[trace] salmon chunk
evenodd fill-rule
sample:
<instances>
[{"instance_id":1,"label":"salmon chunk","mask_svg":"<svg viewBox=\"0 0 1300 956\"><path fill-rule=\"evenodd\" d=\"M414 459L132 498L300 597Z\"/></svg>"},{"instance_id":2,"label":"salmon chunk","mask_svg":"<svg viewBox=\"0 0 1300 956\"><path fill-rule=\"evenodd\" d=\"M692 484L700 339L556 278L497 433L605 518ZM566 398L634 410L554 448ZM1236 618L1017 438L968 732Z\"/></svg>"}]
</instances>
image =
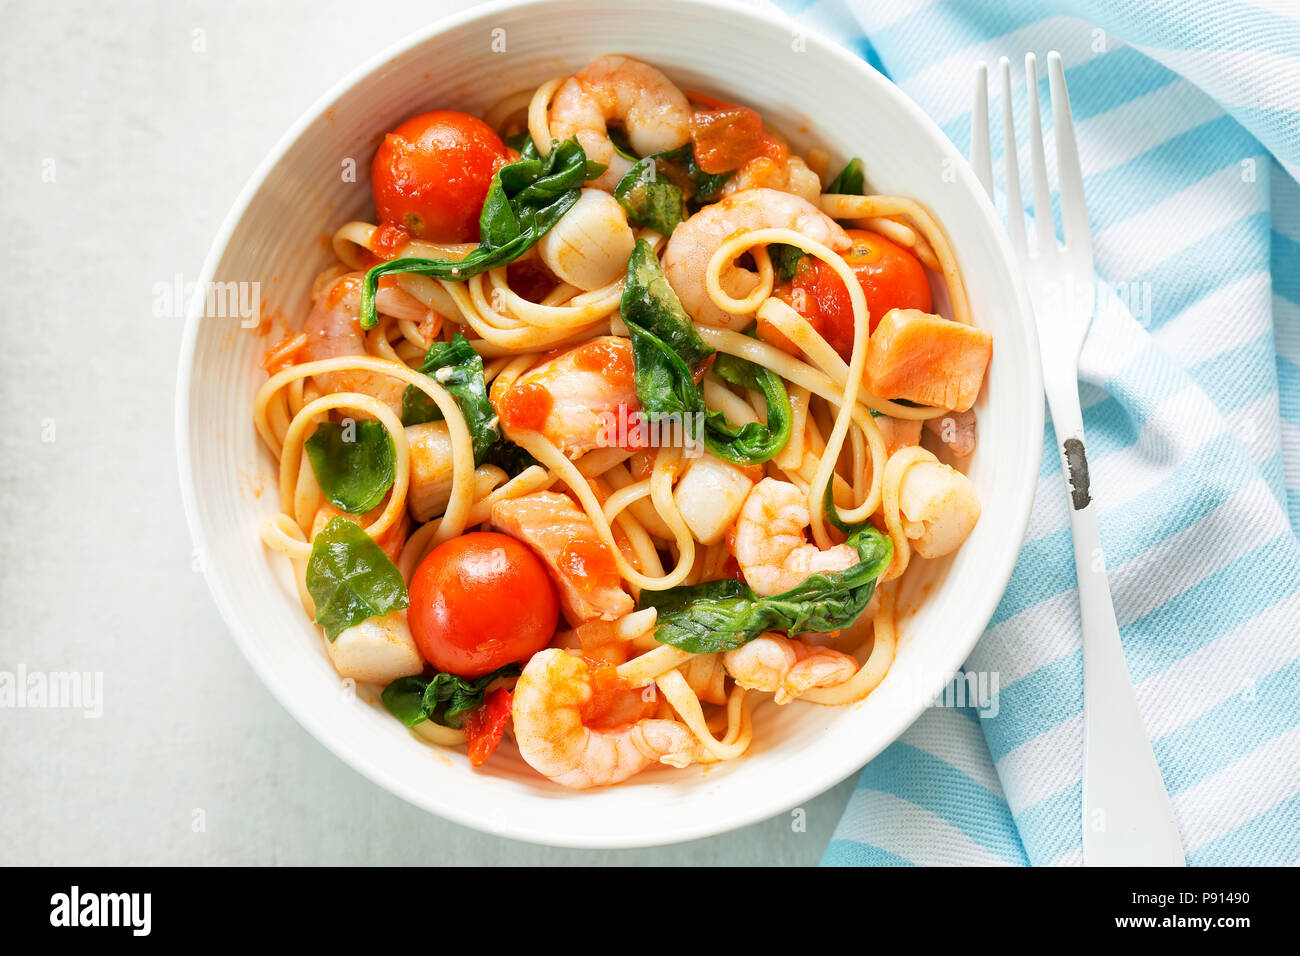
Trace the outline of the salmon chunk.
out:
<instances>
[{"instance_id":1,"label":"salmon chunk","mask_svg":"<svg viewBox=\"0 0 1300 956\"><path fill-rule=\"evenodd\" d=\"M894 309L887 313L869 339L864 380L869 390L880 398L905 400L956 411L966 411L972 406L981 388L984 375L992 355L992 335L986 331L917 310Z\"/></svg>"},{"instance_id":2,"label":"salmon chunk","mask_svg":"<svg viewBox=\"0 0 1300 956\"><path fill-rule=\"evenodd\" d=\"M634 602L622 586L612 552L599 538L589 517L571 498L555 492L536 492L515 499L497 502L492 508L491 522L494 527L528 545L544 560L558 588L561 606L567 621L573 627L591 620L616 620L633 611Z\"/></svg>"}]
</instances>

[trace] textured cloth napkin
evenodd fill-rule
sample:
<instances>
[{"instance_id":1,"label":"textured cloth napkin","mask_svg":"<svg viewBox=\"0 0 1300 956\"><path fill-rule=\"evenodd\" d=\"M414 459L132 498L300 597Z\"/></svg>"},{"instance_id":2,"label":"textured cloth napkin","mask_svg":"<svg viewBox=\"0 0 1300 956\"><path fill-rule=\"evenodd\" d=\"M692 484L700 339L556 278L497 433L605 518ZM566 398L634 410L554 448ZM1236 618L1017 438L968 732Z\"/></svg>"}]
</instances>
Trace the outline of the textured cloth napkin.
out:
<instances>
[{"instance_id":1,"label":"textured cloth napkin","mask_svg":"<svg viewBox=\"0 0 1300 956\"><path fill-rule=\"evenodd\" d=\"M1023 195L1029 196L1024 54L1039 54L1039 97L1048 103L1045 56L1052 49L1062 52L1076 125L1100 287L1098 311L1081 358L1080 384L1094 493L1123 643L1143 719L1173 802L1189 864L1280 864L1300 862L1300 283L1300 78L1300 6L1292 0L1006 0L987 4L941 0L781 0L779 7L799 25L822 31L863 57L918 102L963 152L968 152L973 63L1012 59ZM965 669L998 691L982 708L935 707L865 769L823 861L827 864L1076 864L1081 862L1082 666L1079 614L1065 492L1049 419L1029 531L1008 589ZM1002 177L1001 130L994 127L994 179Z\"/></svg>"}]
</instances>

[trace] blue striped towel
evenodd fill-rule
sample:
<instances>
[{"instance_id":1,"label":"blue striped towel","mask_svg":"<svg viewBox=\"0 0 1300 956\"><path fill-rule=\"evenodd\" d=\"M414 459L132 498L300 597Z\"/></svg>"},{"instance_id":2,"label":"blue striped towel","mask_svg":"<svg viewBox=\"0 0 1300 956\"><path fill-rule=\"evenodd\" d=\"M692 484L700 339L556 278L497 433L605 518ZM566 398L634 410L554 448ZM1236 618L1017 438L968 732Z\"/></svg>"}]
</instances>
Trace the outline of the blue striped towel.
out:
<instances>
[{"instance_id":1,"label":"blue striped towel","mask_svg":"<svg viewBox=\"0 0 1300 956\"><path fill-rule=\"evenodd\" d=\"M796 23L835 37L892 79L931 115L961 150L968 151L973 63L1008 56L1015 65L1017 128L1026 131L1023 54L1060 50L1076 122L1102 297L1081 361L1080 380L1093 483L1119 624L1140 707L1193 864L1279 864L1300 862L1300 302L1300 106L1300 6L1291 0L1011 0L979 5L953 0L779 0ZM1078 864L1081 853L1082 672L1080 631L1066 499L1049 421L1027 540L1006 593L965 670L998 679L996 706L931 708L902 738L866 767L823 861L827 864ZM995 179L1001 176L1001 135L995 129Z\"/></svg>"}]
</instances>

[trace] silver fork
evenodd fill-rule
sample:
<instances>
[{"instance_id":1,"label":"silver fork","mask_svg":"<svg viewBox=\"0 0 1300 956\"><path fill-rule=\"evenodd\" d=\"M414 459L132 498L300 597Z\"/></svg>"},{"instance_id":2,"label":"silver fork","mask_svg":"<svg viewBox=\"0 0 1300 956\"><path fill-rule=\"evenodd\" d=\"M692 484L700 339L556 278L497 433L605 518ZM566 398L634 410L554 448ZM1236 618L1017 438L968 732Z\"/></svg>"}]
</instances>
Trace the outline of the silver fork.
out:
<instances>
[{"instance_id":1,"label":"silver fork","mask_svg":"<svg viewBox=\"0 0 1300 956\"><path fill-rule=\"evenodd\" d=\"M1063 245L1055 236L1039 110L1037 63L1032 52L1026 58L1035 224L1033 245L1028 244L1022 210L1012 102L1011 64L1004 56L1000 62L1009 233L1029 291L1039 335L1044 384L1071 499L1070 520L1074 545L1083 636L1084 684L1083 848L1085 865L1184 865L1185 861L1171 803L1140 717L1117 626L1089 484L1088 464L1077 385L1078 359L1095 308L1095 282L1088 215L1061 57L1054 51L1048 57L1052 114L1055 124ZM973 168L987 193L993 198L992 165L989 142L987 67L977 63L971 146Z\"/></svg>"}]
</instances>

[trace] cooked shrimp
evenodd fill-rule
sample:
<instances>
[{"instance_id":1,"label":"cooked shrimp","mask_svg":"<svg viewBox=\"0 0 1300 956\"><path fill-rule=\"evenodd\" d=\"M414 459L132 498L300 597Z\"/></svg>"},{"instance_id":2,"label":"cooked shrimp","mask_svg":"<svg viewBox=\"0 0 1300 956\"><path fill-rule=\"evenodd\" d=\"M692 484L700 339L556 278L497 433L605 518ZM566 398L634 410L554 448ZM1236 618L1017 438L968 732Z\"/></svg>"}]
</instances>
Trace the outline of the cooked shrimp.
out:
<instances>
[{"instance_id":1,"label":"cooked shrimp","mask_svg":"<svg viewBox=\"0 0 1300 956\"><path fill-rule=\"evenodd\" d=\"M491 398L506 436L512 438L520 431L537 431L556 445L570 458L577 458L588 451L613 444L617 417L639 409L634 382L635 364L629 339L605 335L562 353L536 367L513 382L494 381Z\"/></svg>"},{"instance_id":2,"label":"cooked shrimp","mask_svg":"<svg viewBox=\"0 0 1300 956\"><path fill-rule=\"evenodd\" d=\"M707 292L705 274L710 259L724 241L739 232L769 228L789 228L838 251L849 249L851 242L844 230L810 202L793 194L772 189L755 188L739 191L716 203L706 207L677 227L667 245L663 264L667 279L688 313L700 324L737 330L750 323L750 316L726 313L713 303ZM720 276L722 289L733 297L742 298L758 286L756 273L733 265Z\"/></svg>"},{"instance_id":3,"label":"cooked shrimp","mask_svg":"<svg viewBox=\"0 0 1300 956\"><path fill-rule=\"evenodd\" d=\"M820 178L812 171L800 156L790 155L783 164L764 156L760 156L748 161L729 178L722 191L724 197L748 188L768 188L793 194L812 203L818 203L822 190Z\"/></svg>"},{"instance_id":4,"label":"cooked shrimp","mask_svg":"<svg viewBox=\"0 0 1300 956\"><path fill-rule=\"evenodd\" d=\"M844 570L858 562L858 555L852 547L842 543L824 551L805 539L803 532L810 522L806 496L794 484L769 477L759 482L746 498L735 527L734 554L748 584L758 595L769 596L789 590L814 573Z\"/></svg>"},{"instance_id":5,"label":"cooked shrimp","mask_svg":"<svg viewBox=\"0 0 1300 956\"><path fill-rule=\"evenodd\" d=\"M739 685L748 689L774 693L774 702L779 705L787 704L812 688L837 686L851 679L858 670L858 662L849 654L768 632L723 655L724 667Z\"/></svg>"},{"instance_id":6,"label":"cooked shrimp","mask_svg":"<svg viewBox=\"0 0 1300 956\"><path fill-rule=\"evenodd\" d=\"M630 777L658 761L680 769L702 758L701 747L686 725L671 720L642 718L607 729L588 725L588 710L596 695L590 666L584 659L557 648L547 648L532 656L514 688L512 711L515 738L522 758L538 772L560 784L577 789L614 784Z\"/></svg>"},{"instance_id":7,"label":"cooked shrimp","mask_svg":"<svg viewBox=\"0 0 1300 956\"><path fill-rule=\"evenodd\" d=\"M659 70L645 63L619 55L607 55L599 58L570 77L556 92L550 111L550 126L552 137L562 140L575 135L590 160L606 165L606 172L587 184L611 193L632 163L616 152L606 129L610 122L620 123L633 150L639 157L678 148L689 140L691 108L684 94Z\"/></svg>"},{"instance_id":8,"label":"cooked shrimp","mask_svg":"<svg viewBox=\"0 0 1300 956\"><path fill-rule=\"evenodd\" d=\"M979 519L982 510L974 486L966 475L939 461L927 452L925 458L907 468L899 487L899 505L905 533L918 554L926 558L935 558L951 553L963 543Z\"/></svg>"},{"instance_id":9,"label":"cooked shrimp","mask_svg":"<svg viewBox=\"0 0 1300 956\"><path fill-rule=\"evenodd\" d=\"M599 537L589 517L568 496L553 492L536 492L510 500L499 501L492 507L491 520L493 526L529 545L546 563L559 588L560 601L566 620L573 626L598 618L609 621L616 620L633 611L634 601L623 588L611 551Z\"/></svg>"},{"instance_id":10,"label":"cooked shrimp","mask_svg":"<svg viewBox=\"0 0 1300 956\"><path fill-rule=\"evenodd\" d=\"M367 354L364 333L359 325L360 301L363 277L362 273L349 273L339 277L323 291L317 299L303 327L307 339L301 353L305 362ZM372 396L399 411L404 385L398 380L379 373L367 371L336 371L315 376L314 380L323 394L342 392L357 392Z\"/></svg>"}]
</instances>

